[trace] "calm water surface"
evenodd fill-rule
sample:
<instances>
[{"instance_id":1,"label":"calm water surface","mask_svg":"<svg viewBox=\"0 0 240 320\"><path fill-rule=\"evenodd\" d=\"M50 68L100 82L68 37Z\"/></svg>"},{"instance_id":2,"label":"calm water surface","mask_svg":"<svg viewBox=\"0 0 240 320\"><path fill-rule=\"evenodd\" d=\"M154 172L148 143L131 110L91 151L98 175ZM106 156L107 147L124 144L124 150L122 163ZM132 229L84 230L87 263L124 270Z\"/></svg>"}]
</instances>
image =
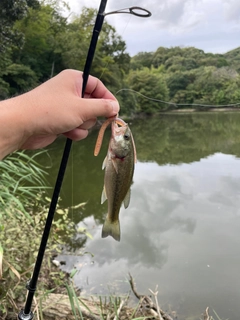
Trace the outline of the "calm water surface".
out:
<instances>
[{"instance_id":1,"label":"calm water surface","mask_svg":"<svg viewBox=\"0 0 240 320\"><path fill-rule=\"evenodd\" d=\"M87 294L125 293L129 291L128 272L134 277L139 293L148 295L148 288L154 289L157 283L159 287L159 301L163 309L177 311L178 319L199 319L207 306L215 310L224 319L239 319L240 309L240 179L240 113L213 113L203 114L173 114L141 120L135 120L131 124L138 154L138 162L135 170L131 201L128 210L122 208L120 213L121 227L121 243L117 242L111 238L101 239L101 230L108 204L101 205L100 201L103 183L103 173L101 167L108 146L108 137L106 137L103 149L98 157L93 157L93 152L97 131L93 132L85 141L74 143L61 195L61 204L65 206L75 205L82 202L87 202L85 208L72 211L71 217L79 227L84 227L93 236L93 240L80 234L71 243L74 250L58 257L67 261L66 270L71 270L74 266L79 270L75 277L75 283ZM64 144L64 140L60 140L49 149L53 163L48 180L54 184ZM82 251L92 253L81 256Z\"/></svg>"}]
</instances>

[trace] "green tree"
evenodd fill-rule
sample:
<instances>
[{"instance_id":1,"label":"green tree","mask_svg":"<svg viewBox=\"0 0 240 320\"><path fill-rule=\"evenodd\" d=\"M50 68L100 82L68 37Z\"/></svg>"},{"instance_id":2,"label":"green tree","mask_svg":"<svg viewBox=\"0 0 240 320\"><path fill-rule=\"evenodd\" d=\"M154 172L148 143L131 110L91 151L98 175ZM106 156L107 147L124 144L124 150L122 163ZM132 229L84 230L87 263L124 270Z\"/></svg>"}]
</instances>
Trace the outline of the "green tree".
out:
<instances>
[{"instance_id":1,"label":"green tree","mask_svg":"<svg viewBox=\"0 0 240 320\"><path fill-rule=\"evenodd\" d=\"M1 0L0 3L0 99L6 99L9 95L9 91L10 87L9 83L5 81L2 77L6 69L12 62L12 49L15 47L21 47L24 42L24 36L19 30L14 28L14 23L22 18L27 15L29 8L34 7L39 7L39 2L36 0L16 0L18 1L10 0Z\"/></svg>"},{"instance_id":2,"label":"green tree","mask_svg":"<svg viewBox=\"0 0 240 320\"><path fill-rule=\"evenodd\" d=\"M18 46L7 47L4 58L0 60L0 96L4 98L9 94L20 92L30 89L34 84L43 82L62 70L66 68L71 68L83 70L92 34L93 27L95 22L97 11L93 9L84 8L80 17L74 17L70 24L66 18L62 16L60 1L56 0L50 1L43 1L40 6L33 8L29 8L20 20L15 21L13 29L24 36L24 43ZM130 57L126 50L126 44L113 27L105 21L99 39L91 71L92 74L98 77L113 91L122 88L124 76L128 73L130 61ZM30 73L32 76L32 81L30 81ZM25 75L25 80L21 79Z\"/></svg>"},{"instance_id":3,"label":"green tree","mask_svg":"<svg viewBox=\"0 0 240 320\"><path fill-rule=\"evenodd\" d=\"M35 87L37 84L37 77L33 70L29 67L24 65L18 64L10 64L6 69L3 74L3 81L8 84L9 88L9 92L7 92L11 95L16 95L14 94L25 92L31 88Z\"/></svg>"},{"instance_id":4,"label":"green tree","mask_svg":"<svg viewBox=\"0 0 240 320\"><path fill-rule=\"evenodd\" d=\"M223 55L226 60L227 60L228 64L238 72L240 72L240 47L237 48L228 52Z\"/></svg>"},{"instance_id":5,"label":"green tree","mask_svg":"<svg viewBox=\"0 0 240 320\"><path fill-rule=\"evenodd\" d=\"M179 72L171 73L167 78L167 85L169 89L169 92L170 98L173 98L177 91L186 89L189 83L189 81L185 74L181 72L177 71Z\"/></svg>"},{"instance_id":6,"label":"green tree","mask_svg":"<svg viewBox=\"0 0 240 320\"><path fill-rule=\"evenodd\" d=\"M19 43L23 44L23 37L21 33L17 30L12 28L15 21L19 20L26 16L28 11L29 7L39 7L39 1L35 0L1 0L0 5L0 53L4 52L10 45L15 44L19 45Z\"/></svg>"},{"instance_id":7,"label":"green tree","mask_svg":"<svg viewBox=\"0 0 240 320\"><path fill-rule=\"evenodd\" d=\"M126 50L126 44L116 32L115 28L105 22L103 25L99 38L92 66L91 73L99 78L112 90L118 89L122 87L122 83L124 76L129 70L130 57ZM83 70L91 38L97 12L95 9L83 8L82 14L78 17L75 17L60 36L61 50L63 63L65 68L74 68L79 70Z\"/></svg>"},{"instance_id":8,"label":"green tree","mask_svg":"<svg viewBox=\"0 0 240 320\"><path fill-rule=\"evenodd\" d=\"M165 64L164 64L166 68L169 72L184 71L194 69L198 67L198 65L195 59L191 58L180 57L178 56L173 56L165 61Z\"/></svg>"},{"instance_id":9,"label":"green tree","mask_svg":"<svg viewBox=\"0 0 240 320\"><path fill-rule=\"evenodd\" d=\"M17 63L29 66L36 74L40 82L44 81L63 69L63 66L61 62L61 54L58 43L58 35L63 31L66 26L66 19L62 17L59 12L57 12L55 8L48 5L43 5L37 9L30 9L26 17L16 23L15 27L23 33L25 38L25 42L23 48L16 48L13 53L13 60Z\"/></svg>"},{"instance_id":10,"label":"green tree","mask_svg":"<svg viewBox=\"0 0 240 320\"><path fill-rule=\"evenodd\" d=\"M156 100L168 101L168 89L164 77L161 73L157 74L153 73L149 68L143 68L145 69L135 71L131 71L128 76L128 84L130 89L131 89L137 92L133 94L134 98L134 106L129 106L129 109L135 112L140 113L152 114L161 110L162 109L166 108L166 104L160 101L153 101ZM153 99L154 100L147 99L146 97Z\"/></svg>"},{"instance_id":11,"label":"green tree","mask_svg":"<svg viewBox=\"0 0 240 320\"><path fill-rule=\"evenodd\" d=\"M153 52L139 52L138 54L131 58L131 62L130 66L132 70L142 69L142 68L146 67L151 68L151 67L153 64Z\"/></svg>"}]
</instances>

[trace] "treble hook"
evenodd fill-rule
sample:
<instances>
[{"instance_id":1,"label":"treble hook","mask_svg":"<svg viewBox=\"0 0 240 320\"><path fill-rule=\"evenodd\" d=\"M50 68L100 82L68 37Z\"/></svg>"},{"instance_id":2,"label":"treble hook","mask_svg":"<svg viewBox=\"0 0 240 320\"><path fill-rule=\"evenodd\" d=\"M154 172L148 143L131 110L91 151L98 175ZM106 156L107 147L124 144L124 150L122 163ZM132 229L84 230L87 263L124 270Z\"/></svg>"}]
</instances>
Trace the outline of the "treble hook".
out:
<instances>
[{"instance_id":1,"label":"treble hook","mask_svg":"<svg viewBox=\"0 0 240 320\"><path fill-rule=\"evenodd\" d=\"M150 11L144 8L136 6L132 6L134 7L125 8L114 11L109 12L105 13L105 11L103 14L104 16L112 14L121 13L131 14L136 16L145 18L148 17L149 17L153 14ZM144 12L142 13L138 12L140 11Z\"/></svg>"}]
</instances>

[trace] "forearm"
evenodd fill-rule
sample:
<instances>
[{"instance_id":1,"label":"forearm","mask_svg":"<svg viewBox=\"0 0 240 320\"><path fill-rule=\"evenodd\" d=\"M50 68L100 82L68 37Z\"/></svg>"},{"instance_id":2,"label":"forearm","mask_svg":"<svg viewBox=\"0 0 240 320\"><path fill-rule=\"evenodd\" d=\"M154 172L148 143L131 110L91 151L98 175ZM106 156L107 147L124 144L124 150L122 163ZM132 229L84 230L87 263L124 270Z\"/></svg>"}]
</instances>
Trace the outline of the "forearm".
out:
<instances>
[{"instance_id":1,"label":"forearm","mask_svg":"<svg viewBox=\"0 0 240 320\"><path fill-rule=\"evenodd\" d=\"M18 149L24 139L25 131L24 117L22 105L24 104L24 96L13 98L6 100L0 102L0 159L3 159L7 155L12 152Z\"/></svg>"},{"instance_id":2,"label":"forearm","mask_svg":"<svg viewBox=\"0 0 240 320\"><path fill-rule=\"evenodd\" d=\"M18 149L36 149L45 147L54 141L60 133L73 140L80 140L86 138L88 131L95 123L97 117L112 117L118 114L119 110L119 105L116 99L98 79L90 76L87 83L85 97L81 99L82 79L82 73L74 70L65 70L36 88L20 96L0 102L0 159L2 159L8 154Z\"/></svg>"}]
</instances>

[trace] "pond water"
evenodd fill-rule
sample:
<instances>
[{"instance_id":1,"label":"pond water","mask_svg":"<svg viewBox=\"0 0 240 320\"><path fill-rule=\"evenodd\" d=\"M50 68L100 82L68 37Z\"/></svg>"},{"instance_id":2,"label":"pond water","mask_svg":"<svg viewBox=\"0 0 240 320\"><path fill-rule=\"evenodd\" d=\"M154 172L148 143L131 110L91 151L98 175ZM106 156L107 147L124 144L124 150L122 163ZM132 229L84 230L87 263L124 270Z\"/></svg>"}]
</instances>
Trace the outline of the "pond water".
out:
<instances>
[{"instance_id":1,"label":"pond water","mask_svg":"<svg viewBox=\"0 0 240 320\"><path fill-rule=\"evenodd\" d=\"M158 284L160 305L163 309L176 311L179 319L199 319L207 306L217 311L221 318L239 319L240 309L240 188L240 113L193 113L189 114L166 114L142 120L135 120L130 124L135 140L138 158L135 170L130 206L126 211L123 207L120 212L121 234L121 243L117 242L110 237L102 240L101 235L102 226L107 209L107 204L100 204L104 172L100 169L106 153L109 137L109 131L105 137L103 149L97 158L92 155L98 131L93 131L86 140L73 144L61 195L61 205L70 206L87 202L84 208L71 211L71 217L79 227L83 227L92 235L92 239L81 234L71 241L72 250L61 255L59 259L67 261L63 269L69 271L75 266L78 270L74 279L77 286L81 288L84 294L99 295L110 294L123 294L129 292L128 272L134 277L139 294L149 294L148 288L154 289ZM54 185L65 140L61 139L48 149L53 163L49 178L50 183Z\"/></svg>"}]
</instances>

